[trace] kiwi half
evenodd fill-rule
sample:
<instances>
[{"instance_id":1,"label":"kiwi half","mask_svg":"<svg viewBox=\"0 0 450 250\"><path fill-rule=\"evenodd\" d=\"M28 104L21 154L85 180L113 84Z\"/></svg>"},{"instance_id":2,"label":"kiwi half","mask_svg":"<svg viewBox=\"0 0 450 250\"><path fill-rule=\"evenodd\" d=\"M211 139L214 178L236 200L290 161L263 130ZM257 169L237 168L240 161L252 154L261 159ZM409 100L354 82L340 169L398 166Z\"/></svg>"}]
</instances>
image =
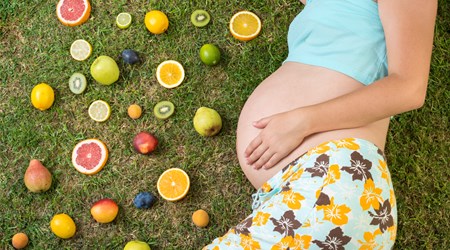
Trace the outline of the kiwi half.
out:
<instances>
[{"instance_id":1,"label":"kiwi half","mask_svg":"<svg viewBox=\"0 0 450 250\"><path fill-rule=\"evenodd\" d=\"M157 103L154 108L154 115L159 119L163 120L169 118L174 112L174 108L175 108L173 103L169 101L162 101L158 103Z\"/></svg>"},{"instance_id":2,"label":"kiwi half","mask_svg":"<svg viewBox=\"0 0 450 250\"><path fill-rule=\"evenodd\" d=\"M206 26L209 22L210 20L210 16L208 12L204 10L195 10L191 15L191 21L194 26L198 27L202 27Z\"/></svg>"},{"instance_id":3,"label":"kiwi half","mask_svg":"<svg viewBox=\"0 0 450 250\"><path fill-rule=\"evenodd\" d=\"M75 94L80 94L86 89L87 83L86 78L83 74L76 72L70 77L69 82L69 87L71 91Z\"/></svg>"}]
</instances>

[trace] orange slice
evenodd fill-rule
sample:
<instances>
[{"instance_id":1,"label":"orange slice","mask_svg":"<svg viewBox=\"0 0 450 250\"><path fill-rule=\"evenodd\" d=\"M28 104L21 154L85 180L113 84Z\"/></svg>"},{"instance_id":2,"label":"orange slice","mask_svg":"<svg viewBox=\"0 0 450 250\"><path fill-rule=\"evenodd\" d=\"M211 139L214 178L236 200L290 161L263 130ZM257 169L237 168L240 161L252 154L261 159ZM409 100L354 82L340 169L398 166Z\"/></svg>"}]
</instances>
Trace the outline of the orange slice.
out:
<instances>
[{"instance_id":1,"label":"orange slice","mask_svg":"<svg viewBox=\"0 0 450 250\"><path fill-rule=\"evenodd\" d=\"M157 186L158 192L164 200L173 201L177 201L185 197L189 189L190 185L190 181L189 177L186 172L181 169L177 168L171 168L162 173L157 182Z\"/></svg>"},{"instance_id":2,"label":"orange slice","mask_svg":"<svg viewBox=\"0 0 450 250\"><path fill-rule=\"evenodd\" d=\"M108 158L108 149L104 143L97 139L89 139L79 142L74 148L72 154L72 162L75 168L80 172L87 175L92 175L98 173L105 165Z\"/></svg>"},{"instance_id":3,"label":"orange slice","mask_svg":"<svg viewBox=\"0 0 450 250\"><path fill-rule=\"evenodd\" d=\"M89 0L60 0L57 5L56 11L58 19L66 26L75 26L80 25L87 21L90 15L91 7Z\"/></svg>"},{"instance_id":4,"label":"orange slice","mask_svg":"<svg viewBox=\"0 0 450 250\"><path fill-rule=\"evenodd\" d=\"M167 88L174 88L178 86L183 82L185 75L184 69L182 65L178 62L173 60L168 60L163 62L157 67L157 71L156 74L158 82L163 86Z\"/></svg>"},{"instance_id":5,"label":"orange slice","mask_svg":"<svg viewBox=\"0 0 450 250\"><path fill-rule=\"evenodd\" d=\"M240 11L231 18L229 26L231 34L237 39L241 41L248 41L253 39L257 37L261 30L262 25L259 17L255 14L249 11Z\"/></svg>"}]
</instances>

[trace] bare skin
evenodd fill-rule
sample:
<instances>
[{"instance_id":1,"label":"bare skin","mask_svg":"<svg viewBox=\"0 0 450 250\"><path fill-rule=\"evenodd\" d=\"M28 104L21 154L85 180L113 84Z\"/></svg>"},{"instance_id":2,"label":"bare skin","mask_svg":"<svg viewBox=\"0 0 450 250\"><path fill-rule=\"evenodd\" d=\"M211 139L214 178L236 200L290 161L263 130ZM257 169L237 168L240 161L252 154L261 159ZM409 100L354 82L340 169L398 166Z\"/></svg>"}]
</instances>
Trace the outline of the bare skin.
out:
<instances>
[{"instance_id":1,"label":"bare skin","mask_svg":"<svg viewBox=\"0 0 450 250\"><path fill-rule=\"evenodd\" d=\"M412 0L379 0L378 4L380 16L385 33L389 70L389 75L365 87L353 79L337 72L323 68L296 63L286 63L259 86L249 98L242 111L237 130L237 152L239 161L244 172L253 185L258 188L283 167L309 149L327 140L349 137L357 137L370 140L383 150L390 116L419 108L423 105L427 87L437 6L437 0L424 1Z\"/></svg>"},{"instance_id":2,"label":"bare skin","mask_svg":"<svg viewBox=\"0 0 450 250\"><path fill-rule=\"evenodd\" d=\"M321 67L314 66L291 62L287 62L259 85L248 99L241 112L237 129L237 153L239 161L245 174L255 188L259 187L266 181L285 166L311 148L323 142L335 139L340 139L350 137L356 137L369 140L382 149L385 144L385 140L389 122L388 118L362 127L328 131L319 133L306 137L300 145L273 167L260 169L248 165L244 152L249 143L260 133L260 129L253 126L252 123L264 117L291 110L294 107L303 107L323 102L364 87L362 84L350 77L338 72Z\"/></svg>"}]
</instances>

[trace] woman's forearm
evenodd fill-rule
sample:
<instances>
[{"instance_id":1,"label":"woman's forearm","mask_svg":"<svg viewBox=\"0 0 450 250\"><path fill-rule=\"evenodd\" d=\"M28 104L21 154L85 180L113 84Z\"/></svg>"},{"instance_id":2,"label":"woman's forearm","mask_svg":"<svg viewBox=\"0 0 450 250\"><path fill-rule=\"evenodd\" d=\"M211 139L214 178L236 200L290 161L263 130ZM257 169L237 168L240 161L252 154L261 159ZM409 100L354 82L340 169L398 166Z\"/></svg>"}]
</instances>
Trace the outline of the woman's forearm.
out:
<instances>
[{"instance_id":1,"label":"woman's forearm","mask_svg":"<svg viewBox=\"0 0 450 250\"><path fill-rule=\"evenodd\" d=\"M360 127L379 120L404 112L419 108L423 105L426 93L426 82L417 83L412 81L427 81L427 79L407 79L394 74L384 78L368 86L353 92L322 103L294 110L294 112L299 112L299 119L307 123L308 130L308 134L332 130Z\"/></svg>"}]
</instances>

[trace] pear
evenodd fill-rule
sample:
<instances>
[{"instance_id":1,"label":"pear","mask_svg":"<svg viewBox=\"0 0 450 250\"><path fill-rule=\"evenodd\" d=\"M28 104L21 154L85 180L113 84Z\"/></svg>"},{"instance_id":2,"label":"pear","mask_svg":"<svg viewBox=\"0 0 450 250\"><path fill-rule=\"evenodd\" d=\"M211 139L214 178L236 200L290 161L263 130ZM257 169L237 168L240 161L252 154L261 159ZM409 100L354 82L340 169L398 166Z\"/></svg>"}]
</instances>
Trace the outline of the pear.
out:
<instances>
[{"instance_id":1,"label":"pear","mask_svg":"<svg viewBox=\"0 0 450 250\"><path fill-rule=\"evenodd\" d=\"M50 187L52 182L52 178L51 174L47 168L38 160L36 159L32 159L29 164L24 176L24 182L27 188L32 192L36 193L43 192L47 191Z\"/></svg>"},{"instance_id":2,"label":"pear","mask_svg":"<svg viewBox=\"0 0 450 250\"><path fill-rule=\"evenodd\" d=\"M200 135L205 136L213 136L215 135L221 130L222 126L222 121L221 117L217 111L213 109L206 107L201 107L199 108L198 108L193 119L194 128Z\"/></svg>"}]
</instances>

